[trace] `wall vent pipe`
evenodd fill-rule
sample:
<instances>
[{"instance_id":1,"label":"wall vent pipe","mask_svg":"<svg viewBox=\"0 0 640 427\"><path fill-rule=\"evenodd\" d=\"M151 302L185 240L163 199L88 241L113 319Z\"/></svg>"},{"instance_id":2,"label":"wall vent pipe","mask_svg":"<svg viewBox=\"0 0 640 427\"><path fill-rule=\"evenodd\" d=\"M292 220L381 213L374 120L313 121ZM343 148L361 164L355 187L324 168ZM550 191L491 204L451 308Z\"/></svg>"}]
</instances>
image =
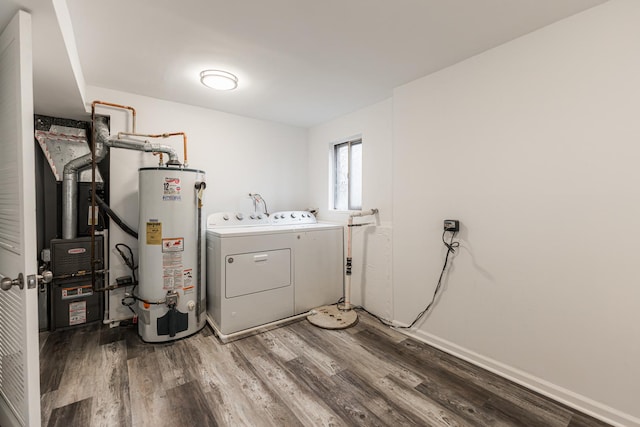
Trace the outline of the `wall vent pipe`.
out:
<instances>
[{"instance_id":1,"label":"wall vent pipe","mask_svg":"<svg viewBox=\"0 0 640 427\"><path fill-rule=\"evenodd\" d=\"M176 150L170 146L162 144L151 143L148 141L144 141L132 139L118 138L110 138L104 142L108 147L121 148L153 153L156 152L168 154L169 158L168 165L181 165L181 164L178 158Z\"/></svg>"},{"instance_id":2,"label":"wall vent pipe","mask_svg":"<svg viewBox=\"0 0 640 427\"><path fill-rule=\"evenodd\" d=\"M77 193L78 173L80 170L90 166L92 161L92 152L68 162L64 167L62 187L62 239L74 239L77 235L77 217L76 213L77 203ZM101 118L96 121L96 132L95 155L96 163L101 161L106 155L106 148L104 144L109 135L105 119Z\"/></svg>"},{"instance_id":3,"label":"wall vent pipe","mask_svg":"<svg viewBox=\"0 0 640 427\"><path fill-rule=\"evenodd\" d=\"M187 167L188 162L187 155L187 136L185 132L177 132L158 134L146 134L127 132L118 132L118 138L122 138L124 136L133 136L151 138L168 138L174 136L182 136L183 140L183 166ZM161 156L160 161L162 164L162 153L156 153Z\"/></svg>"},{"instance_id":4,"label":"wall vent pipe","mask_svg":"<svg viewBox=\"0 0 640 427\"><path fill-rule=\"evenodd\" d=\"M77 235L77 217L76 213L78 172L83 169L92 165L92 152L67 163L64 168L62 190L62 239L74 239ZM130 139L109 138L109 131L107 125L106 118L98 117L95 120L95 164L101 162L107 154L107 147L121 148L145 152L158 152L167 154L169 158L168 165L181 165L176 150L171 146Z\"/></svg>"}]
</instances>

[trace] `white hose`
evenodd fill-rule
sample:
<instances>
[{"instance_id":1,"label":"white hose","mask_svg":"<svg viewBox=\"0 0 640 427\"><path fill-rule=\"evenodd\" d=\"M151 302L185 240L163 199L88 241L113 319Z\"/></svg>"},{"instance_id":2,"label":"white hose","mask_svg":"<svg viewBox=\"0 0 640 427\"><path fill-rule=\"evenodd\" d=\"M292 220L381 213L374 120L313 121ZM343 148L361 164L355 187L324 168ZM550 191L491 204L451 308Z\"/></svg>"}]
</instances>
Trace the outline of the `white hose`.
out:
<instances>
[{"instance_id":1,"label":"white hose","mask_svg":"<svg viewBox=\"0 0 640 427\"><path fill-rule=\"evenodd\" d=\"M344 303L340 308L345 311L353 309L350 297L351 295L351 279L352 257L352 238L353 218L374 215L378 213L378 209L374 208L369 210L350 213L348 220L347 233L347 254L345 274Z\"/></svg>"}]
</instances>

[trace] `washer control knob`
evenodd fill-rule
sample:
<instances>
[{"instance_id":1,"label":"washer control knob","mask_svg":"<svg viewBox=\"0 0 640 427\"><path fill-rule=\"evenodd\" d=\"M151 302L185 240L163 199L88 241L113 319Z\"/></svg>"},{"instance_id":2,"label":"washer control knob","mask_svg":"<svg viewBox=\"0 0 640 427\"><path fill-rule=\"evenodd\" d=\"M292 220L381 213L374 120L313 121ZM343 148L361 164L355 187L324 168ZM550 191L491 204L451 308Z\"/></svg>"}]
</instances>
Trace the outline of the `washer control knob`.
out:
<instances>
[{"instance_id":1,"label":"washer control knob","mask_svg":"<svg viewBox=\"0 0 640 427\"><path fill-rule=\"evenodd\" d=\"M229 219L229 215L225 214L223 216L223 220L228 221Z\"/></svg>"},{"instance_id":2,"label":"washer control knob","mask_svg":"<svg viewBox=\"0 0 640 427\"><path fill-rule=\"evenodd\" d=\"M261 214L260 214L256 217L259 219L263 219L263 215Z\"/></svg>"},{"instance_id":3,"label":"washer control knob","mask_svg":"<svg viewBox=\"0 0 640 427\"><path fill-rule=\"evenodd\" d=\"M239 220L243 220L244 218L243 214L242 213L238 213L237 212L236 217Z\"/></svg>"},{"instance_id":4,"label":"washer control knob","mask_svg":"<svg viewBox=\"0 0 640 427\"><path fill-rule=\"evenodd\" d=\"M248 217L253 220L257 218L256 217L254 214L252 214Z\"/></svg>"},{"instance_id":5,"label":"washer control knob","mask_svg":"<svg viewBox=\"0 0 640 427\"><path fill-rule=\"evenodd\" d=\"M292 217L290 218L296 218L296 213L294 212L292 212L290 216Z\"/></svg>"}]
</instances>

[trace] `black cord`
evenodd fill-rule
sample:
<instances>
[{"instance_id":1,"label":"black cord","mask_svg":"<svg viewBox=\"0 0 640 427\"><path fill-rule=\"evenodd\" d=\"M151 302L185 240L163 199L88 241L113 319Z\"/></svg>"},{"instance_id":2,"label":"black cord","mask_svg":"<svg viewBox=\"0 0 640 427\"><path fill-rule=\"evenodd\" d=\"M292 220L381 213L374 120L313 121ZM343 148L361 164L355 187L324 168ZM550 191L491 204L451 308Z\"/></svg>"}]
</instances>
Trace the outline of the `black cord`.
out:
<instances>
[{"instance_id":1,"label":"black cord","mask_svg":"<svg viewBox=\"0 0 640 427\"><path fill-rule=\"evenodd\" d=\"M134 293L138 283L136 276L136 271L139 267L134 264L134 257L132 249L128 245L121 243L115 244L115 248L119 253L121 257L125 263L130 269L132 273L133 283L133 287L131 291L130 295L123 297L121 301L121 305L128 307L136 315L135 311L131 308L135 303L135 301L141 301L148 304L157 305L165 303L163 302L150 302L139 297ZM123 247L127 249L129 253L129 256L126 255L120 247Z\"/></svg>"},{"instance_id":2,"label":"black cord","mask_svg":"<svg viewBox=\"0 0 640 427\"><path fill-rule=\"evenodd\" d=\"M133 281L134 283L134 287L137 286L137 280L135 271L138 269L138 266L135 266L134 261L134 257L132 249L128 245L121 243L115 244L115 248L119 253L121 257L127 266L131 269ZM124 252L120 249L120 245L125 248L129 251L130 258L126 256Z\"/></svg>"},{"instance_id":3,"label":"black cord","mask_svg":"<svg viewBox=\"0 0 640 427\"><path fill-rule=\"evenodd\" d=\"M129 307L135 314L135 311L131 308L135 303L135 301L141 301L141 302L153 305L160 305L165 303L165 301L148 301L139 297L134 293L136 288L138 284L135 272L138 268L134 263L134 258L132 249L128 245L121 243L119 243L114 246L119 253L126 265L131 269L133 277L133 287L131 291L130 295L123 297L121 301L121 305ZM120 249L120 245L125 248L129 251L130 258ZM124 301L129 299L133 301Z\"/></svg>"},{"instance_id":4,"label":"black cord","mask_svg":"<svg viewBox=\"0 0 640 427\"><path fill-rule=\"evenodd\" d=\"M135 312L131 307L135 304L136 298L130 295L126 295L128 296L123 297L121 301L121 304L126 307L128 307L135 315Z\"/></svg>"},{"instance_id":5,"label":"black cord","mask_svg":"<svg viewBox=\"0 0 640 427\"><path fill-rule=\"evenodd\" d=\"M135 294L133 289L130 294L122 298L121 303L122 305L130 308L135 315L135 311L131 308L135 303L135 301L139 301L151 305L161 305L166 303L166 301L149 301L142 298ZM133 287L137 286L137 284Z\"/></svg>"},{"instance_id":6,"label":"black cord","mask_svg":"<svg viewBox=\"0 0 640 427\"><path fill-rule=\"evenodd\" d=\"M377 319L381 323L386 326L398 329L411 329L432 307L435 302L442 285L442 280L448 264L450 254L455 253L456 249L461 245L458 241L454 242L453 240L457 232L451 232L451 237L449 242L445 241L445 237L447 230L445 230L442 236L442 240L447 249L444 263L434 292L431 300L427 306L422 310L408 326L401 326L395 325L390 321L370 312L361 306L356 306L354 308L365 312Z\"/></svg>"},{"instance_id":7,"label":"black cord","mask_svg":"<svg viewBox=\"0 0 640 427\"><path fill-rule=\"evenodd\" d=\"M105 213L125 232L136 239L138 238L138 233L126 224L99 196L95 195L95 199L99 207L104 210Z\"/></svg>"}]
</instances>

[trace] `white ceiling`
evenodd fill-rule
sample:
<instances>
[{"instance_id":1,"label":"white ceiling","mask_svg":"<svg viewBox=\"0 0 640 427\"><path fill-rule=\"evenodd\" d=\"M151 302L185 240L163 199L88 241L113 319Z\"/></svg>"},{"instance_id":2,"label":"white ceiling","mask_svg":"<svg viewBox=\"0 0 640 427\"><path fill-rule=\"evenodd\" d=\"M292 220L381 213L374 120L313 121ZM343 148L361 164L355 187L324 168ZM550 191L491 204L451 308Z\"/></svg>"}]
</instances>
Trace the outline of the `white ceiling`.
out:
<instances>
[{"instance_id":1,"label":"white ceiling","mask_svg":"<svg viewBox=\"0 0 640 427\"><path fill-rule=\"evenodd\" d=\"M112 0L106 1L66 0L82 74L88 84L304 127L320 123L390 97L393 88L448 66L561 19L602 3L607 0L234 0ZM34 86L36 109L38 113L76 116L82 113L82 105L76 105L84 86L76 83L64 45L52 3L63 4L65 0L3 0L0 4L0 24L5 25L19 6L32 12L34 31ZM205 68L225 69L239 76L239 89L229 92L212 91L199 84L198 73Z\"/></svg>"}]
</instances>

